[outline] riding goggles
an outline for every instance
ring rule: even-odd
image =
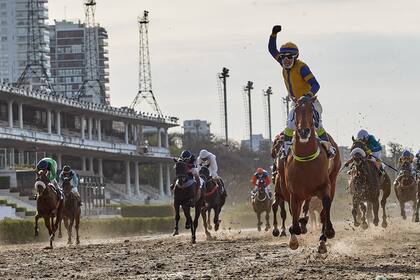
[[[280,57],[282,60],[286,58],[289,59],[293,59],[297,57],[297,55],[295,54],[287,53],[283,53],[285,54],[280,54]]]

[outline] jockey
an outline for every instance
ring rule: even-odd
[[[420,175],[420,149],[416,154],[415,164],[416,174],[417,172],[417,177],[419,177]]]
[[[193,154],[188,150],[183,150],[178,158],[178,162],[179,161],[186,163],[187,167],[187,174],[192,178],[190,179],[195,179],[195,180],[197,184],[201,189],[202,184],[201,180],[199,176],[199,169],[197,168],[195,155]],[[174,182],[170,186],[171,190],[173,190],[175,186]]]
[[[62,170],[62,171],[59,176],[59,185],[62,187],[64,180],[65,177],[70,178],[70,182],[72,187],[71,191],[76,195],[79,200],[81,199],[78,190],[79,180],[77,175],[75,171],[71,169],[69,165],[65,165]]]
[[[410,170],[413,177],[416,178],[416,171],[414,167],[413,169],[414,161],[414,155],[407,149],[405,149],[402,154],[402,155],[399,159],[399,165],[401,169],[400,172],[399,172],[394,184],[400,184],[402,179],[404,175],[404,170],[402,170],[403,164],[406,162],[410,163],[409,164]]]
[[[284,145],[284,152],[283,156],[286,156],[292,144],[293,135],[295,130],[294,114],[296,102],[302,98],[308,99],[316,95],[320,87],[320,86],[315,77],[309,68],[305,63],[298,59],[299,53],[298,47],[294,43],[288,42],[282,45],[279,51],[277,48],[276,41],[277,35],[281,30],[281,26],[277,25],[273,27],[268,46],[269,51],[276,61],[278,61],[283,68],[283,77],[289,96],[292,100],[292,110],[289,112],[286,129],[284,131],[285,138]],[[321,118],[322,108],[318,98],[314,103],[314,122],[317,134],[320,140],[329,143],[329,138],[322,125],[322,120]],[[327,145],[331,148],[327,151],[328,158],[333,158],[336,152],[335,149],[332,145]]]
[[[200,151],[199,156],[197,159],[197,164],[199,169],[203,166],[207,167],[209,169],[211,177],[216,180],[216,183],[218,183],[224,194],[224,183],[221,178],[218,174],[218,167],[215,155],[211,153],[204,149]]]
[[[64,198],[63,193],[60,187],[57,182],[56,178],[57,174],[57,163],[54,159],[46,157],[46,158],[41,159],[37,164],[35,172],[37,173],[42,170],[43,171],[44,171],[48,179],[55,189],[61,200],[62,199]]]
[[[267,195],[271,198],[272,195],[270,190],[269,187],[269,186],[271,182],[270,177],[268,172],[262,168],[257,168],[256,172],[255,173],[250,180],[254,188],[252,191],[253,196],[254,195],[256,194],[258,190],[258,186],[257,184],[258,180],[264,180],[264,189]]]
[[[361,129],[358,133],[357,135],[357,139],[363,141],[366,145],[368,149],[366,152],[370,157],[371,161],[373,161],[379,170],[383,173],[385,172],[383,164],[381,158],[382,151],[382,147],[379,142],[374,136],[368,133],[365,129]]]

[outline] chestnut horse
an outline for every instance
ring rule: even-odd
[[[413,218],[412,218],[414,222],[419,222],[419,211],[417,198],[418,185],[413,175],[410,162],[406,161],[402,165],[402,170],[403,174],[401,180],[394,183],[394,189],[398,200],[400,205],[401,216],[406,219],[405,207],[405,203],[412,200]]]
[[[35,187],[38,193],[37,202],[37,214],[35,217],[35,236],[38,236],[39,232],[38,223],[39,218],[43,218],[49,234],[50,247],[46,247],[49,249],[53,249],[53,245],[52,243],[54,239],[56,230],[58,229],[58,225],[61,223],[63,208],[63,200],[60,199],[53,185],[47,177],[45,172],[42,170],[37,173],[37,177],[35,183]]]
[[[195,178],[190,175],[188,171],[188,167],[186,163],[181,161],[176,160],[175,169],[175,174],[176,180],[174,188],[174,197],[175,219],[175,229],[173,235],[174,236],[179,234],[178,226],[180,218],[180,207],[182,207],[184,214],[186,218],[186,229],[191,229],[192,239],[192,244],[196,243],[196,230],[198,226],[198,222],[202,209],[204,205],[204,196],[201,190],[201,185],[197,184]],[[192,220],[191,213],[191,208],[195,208],[195,213],[194,220]],[[202,184],[201,180],[199,184]]]
[[[320,238],[319,253],[327,253],[326,243],[327,239],[333,238],[335,234],[330,215],[331,207],[335,192],[337,176],[341,165],[338,147],[334,140],[329,136],[330,141],[337,153],[333,160],[329,160],[324,145],[317,140],[314,123],[314,111],[313,104],[317,97],[307,99],[300,99],[295,108],[295,118],[296,130],[293,144],[285,165],[285,184],[287,191],[290,195],[289,203],[292,214],[292,225],[289,229],[291,236],[289,244],[290,248],[294,250],[298,248],[299,244],[296,235],[300,235],[302,231],[299,219],[302,205],[305,201],[308,202],[308,209],[310,199],[315,196],[322,200],[323,207],[321,214],[322,229]]]
[[[270,227],[269,219],[269,215],[271,210],[272,204],[272,200],[267,194],[265,190],[265,181],[262,179],[258,179],[257,182],[257,191],[252,197],[252,205],[253,209],[257,216],[257,227],[258,231],[261,231],[261,225],[263,224],[261,221],[261,215],[264,211],[265,212],[265,216],[266,222],[265,231],[268,231]]]

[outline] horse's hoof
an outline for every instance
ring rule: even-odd
[[[38,237],[39,233],[38,231],[35,231],[35,237]]]
[[[319,246],[318,249],[318,253],[323,254],[327,253],[327,249],[326,246],[325,241],[321,241]]]
[[[191,228],[191,224],[186,224],[185,227],[185,229],[190,229]]]
[[[211,237],[210,233],[206,233],[206,240],[209,241],[213,240],[212,235]]]
[[[178,230],[175,230],[173,234],[173,236],[179,235],[179,234]]]
[[[357,227],[361,226],[360,225],[360,223],[358,222],[354,222],[354,226]]]
[[[72,245],[72,241],[70,239],[67,243],[67,245]]]
[[[277,237],[281,234],[280,233],[279,229],[275,228],[274,228],[272,232],[273,236]]]
[[[214,230],[217,231],[218,231],[219,227],[219,224],[215,224]]]
[[[192,240],[192,244],[196,244],[196,239],[194,237]]]
[[[294,250],[298,249],[299,245],[298,239],[297,239],[296,235],[292,234],[290,239],[289,244],[290,249]]]
[[[266,231],[268,231],[270,229],[270,225],[266,225],[265,230]]]
[[[209,223],[207,227],[210,231],[212,228],[212,227]]]
[[[381,225],[382,225],[383,228],[386,228],[388,225],[386,221],[383,221]]]
[[[420,215],[416,215],[414,221],[414,222],[418,223],[420,221],[419,216]]]
[[[368,226],[367,222],[363,222],[362,225],[362,229],[366,230],[368,227]]]
[[[80,244],[80,240],[77,239],[76,241],[76,245],[79,245]]]
[[[374,219],[373,224],[376,226],[378,226],[379,222],[379,219],[375,220]]]
[[[58,238],[62,238],[62,234],[60,232],[58,235]]]
[[[329,239],[333,239],[335,236],[335,230],[331,227],[332,228],[327,228],[325,231],[325,236]]]
[[[51,246],[46,246],[48,247],[44,247],[44,250],[51,250],[54,248]]]
[[[406,216],[404,215],[402,216],[403,220],[406,220]]]
[[[281,232],[280,237],[286,237],[287,235],[285,230],[283,229]]]
[[[261,226],[257,226],[259,227],[257,228],[260,233],[261,230]]]
[[[301,234],[306,234],[308,231],[306,225],[302,224],[301,225]]]

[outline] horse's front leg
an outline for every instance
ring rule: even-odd
[[[211,230],[212,228],[212,226],[210,220],[211,222],[211,208],[208,208],[207,215],[209,216],[207,217],[208,229]]]
[[[269,216],[271,208],[272,207],[268,207],[268,210],[267,208],[265,213],[266,224],[265,231],[268,231],[270,228]]]
[[[309,219],[308,215],[311,199],[312,198],[307,198],[309,199],[305,200],[303,207],[303,217],[299,219],[299,221],[301,228],[302,234],[306,234],[307,232],[307,224]]]
[[[201,210],[201,214],[203,221],[203,227],[204,225],[205,232],[207,239],[211,238],[211,235],[209,231],[208,232],[207,216],[207,207],[203,207]]]
[[[59,233],[58,234],[58,238],[62,238],[62,231],[61,227],[62,229],[62,224],[60,220],[58,227]]]
[[[386,207],[386,203],[387,197],[385,195],[385,191],[383,191],[383,193],[381,201],[382,213],[383,213],[382,218],[383,219],[382,224],[381,224],[383,228],[386,228],[388,224],[387,224]]]
[[[295,250],[299,247],[299,243],[297,238],[296,235],[300,235],[302,233],[301,230],[299,223],[300,214],[302,205],[302,201],[299,200],[296,196],[296,195],[291,194],[290,197],[290,206],[292,214],[292,225],[289,229],[291,236],[289,243],[289,247],[293,250]]]
[[[279,205],[278,199],[276,195],[275,197],[275,200],[273,204],[272,203],[273,220],[273,229],[272,233],[275,237],[279,236],[280,233],[278,228],[277,217],[277,213]]]
[[[79,232],[80,216],[80,207],[79,210],[78,210],[75,218],[75,222],[76,238],[76,243],[77,245],[80,244]]]
[[[362,202],[358,203],[360,204],[360,208],[362,212],[362,227],[363,229],[367,229],[368,228],[367,217],[366,218],[367,214],[367,209],[366,205]]]
[[[358,215],[359,205],[360,203],[358,199],[356,194],[354,194],[352,200],[352,215],[354,219],[354,226],[356,227],[360,226],[360,224],[358,220]]]
[[[413,210],[413,214],[412,221],[415,222],[419,222],[419,216],[417,203],[416,196],[413,200],[412,208]]]
[[[49,247],[46,248],[51,249],[53,248],[53,244],[52,243],[54,238],[53,233],[51,218],[47,216],[45,217],[44,218],[44,222],[46,227],[47,227],[50,238],[49,237],[50,245]]]
[[[195,233],[194,224],[193,224],[190,210],[191,208],[190,206],[182,205],[182,207],[184,214],[186,218],[186,223],[190,225],[191,232],[192,236],[192,242],[194,245],[195,241]]]
[[[258,210],[256,214],[257,214],[257,227],[258,231],[261,231],[261,224],[262,226],[261,219],[261,212]]]
[[[284,200],[280,200],[279,207],[280,205],[280,213],[282,220],[282,228],[280,236],[282,237],[286,237],[286,226],[285,228],[286,215],[285,202]]]
[[[320,238],[320,243],[318,248],[318,252],[322,254],[327,252],[326,244],[327,238],[330,239],[334,238],[335,234],[335,231],[332,224],[330,215],[331,205],[331,199],[329,195],[325,193],[322,197],[322,202],[323,208],[320,215],[321,217],[322,226],[322,230]]]
[[[179,228],[180,212],[180,205],[178,203],[174,203],[175,215],[175,227],[174,231],[173,236],[175,236],[179,234]]]
[[[374,217],[373,220],[373,224],[376,226],[378,226],[379,222],[379,195],[375,197],[372,202],[373,209],[373,213]]]
[[[214,213],[215,211],[214,218],[214,224],[215,226],[214,230],[217,231],[219,230],[220,222],[221,222],[220,219],[220,214],[221,210],[220,205],[216,205],[214,208]]]
[[[196,231],[198,227],[198,222],[200,217],[202,205],[202,203],[199,203],[199,200],[197,203],[197,206],[195,206],[194,219],[193,223],[194,227],[194,232],[193,237],[194,235],[194,240],[195,242]],[[195,243],[194,241],[193,243]]]
[[[399,202],[400,206],[400,209],[401,215],[404,220],[406,219],[405,206],[405,201],[404,203],[401,199]]]

